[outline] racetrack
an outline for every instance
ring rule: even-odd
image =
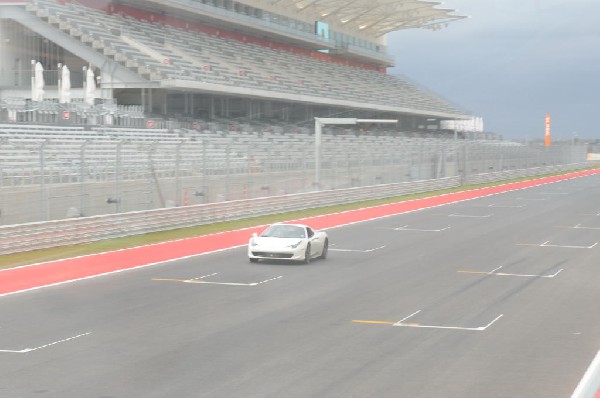
[[[0,302],[0,397],[507,397],[569,397],[600,348],[600,200],[600,174],[584,177],[378,219],[328,230],[331,244],[329,259],[304,265],[268,263],[249,264],[242,247],[39,290],[1,297]]]

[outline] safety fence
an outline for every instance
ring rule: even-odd
[[[538,167],[533,168],[507,171],[501,171],[497,172],[476,174],[467,176],[463,181],[463,185],[475,185],[506,180],[518,178],[530,177],[535,176],[554,173],[558,173],[570,170],[582,169],[587,167],[591,164],[584,162],[565,165]]]
[[[466,179],[458,176],[427,180],[322,191],[206,204],[79,218],[4,226],[0,227],[0,255],[60,246],[87,243],[102,240],[215,223],[249,218],[269,214],[276,214],[305,209],[322,207],[453,188],[468,184],[476,184],[585,168],[588,163],[574,163],[566,165],[540,167],[528,169],[474,175]]]
[[[557,145],[550,147],[489,140],[457,140],[431,137],[383,136],[326,131],[317,154],[314,135],[300,132],[227,132],[186,130],[176,131],[149,129],[114,129],[108,128],[87,130],[61,127],[0,125],[0,226],[176,207],[321,191],[429,180],[460,175],[464,181],[481,175],[576,163],[586,160],[586,147],[582,145]]]
[[[121,237],[229,221],[259,216],[368,200],[373,199],[445,189],[459,186],[459,177],[452,177],[434,180],[418,181],[408,183],[392,184],[328,191],[319,191],[307,193],[207,204],[191,206],[126,213],[6,226],[0,227],[0,255],[66,245],[78,244]]]

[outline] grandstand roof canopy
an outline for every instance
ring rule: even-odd
[[[441,2],[418,0],[274,0],[273,3],[284,2],[290,3],[300,11],[311,12],[321,16],[323,22],[334,21],[376,37],[381,36],[393,31],[411,28],[422,28],[426,27],[439,28],[451,21],[462,19],[467,17],[452,14],[456,10],[436,8]]]

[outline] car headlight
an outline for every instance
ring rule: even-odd
[[[256,240],[252,239],[250,241],[250,246],[254,247],[259,245],[254,241]]]
[[[302,240],[298,241],[297,243],[291,244],[287,247],[294,249],[298,247],[302,242]]]

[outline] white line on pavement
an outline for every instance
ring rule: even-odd
[[[597,397],[600,390],[600,350],[598,352],[575,390],[570,398],[593,398]]]
[[[85,333],[74,336],[64,339],[43,345],[38,347],[32,348],[27,348],[20,350],[0,350],[0,352],[9,353],[26,353],[46,348],[57,344],[62,343],[82,337],[91,334],[91,332],[86,332],[88,333]]]

